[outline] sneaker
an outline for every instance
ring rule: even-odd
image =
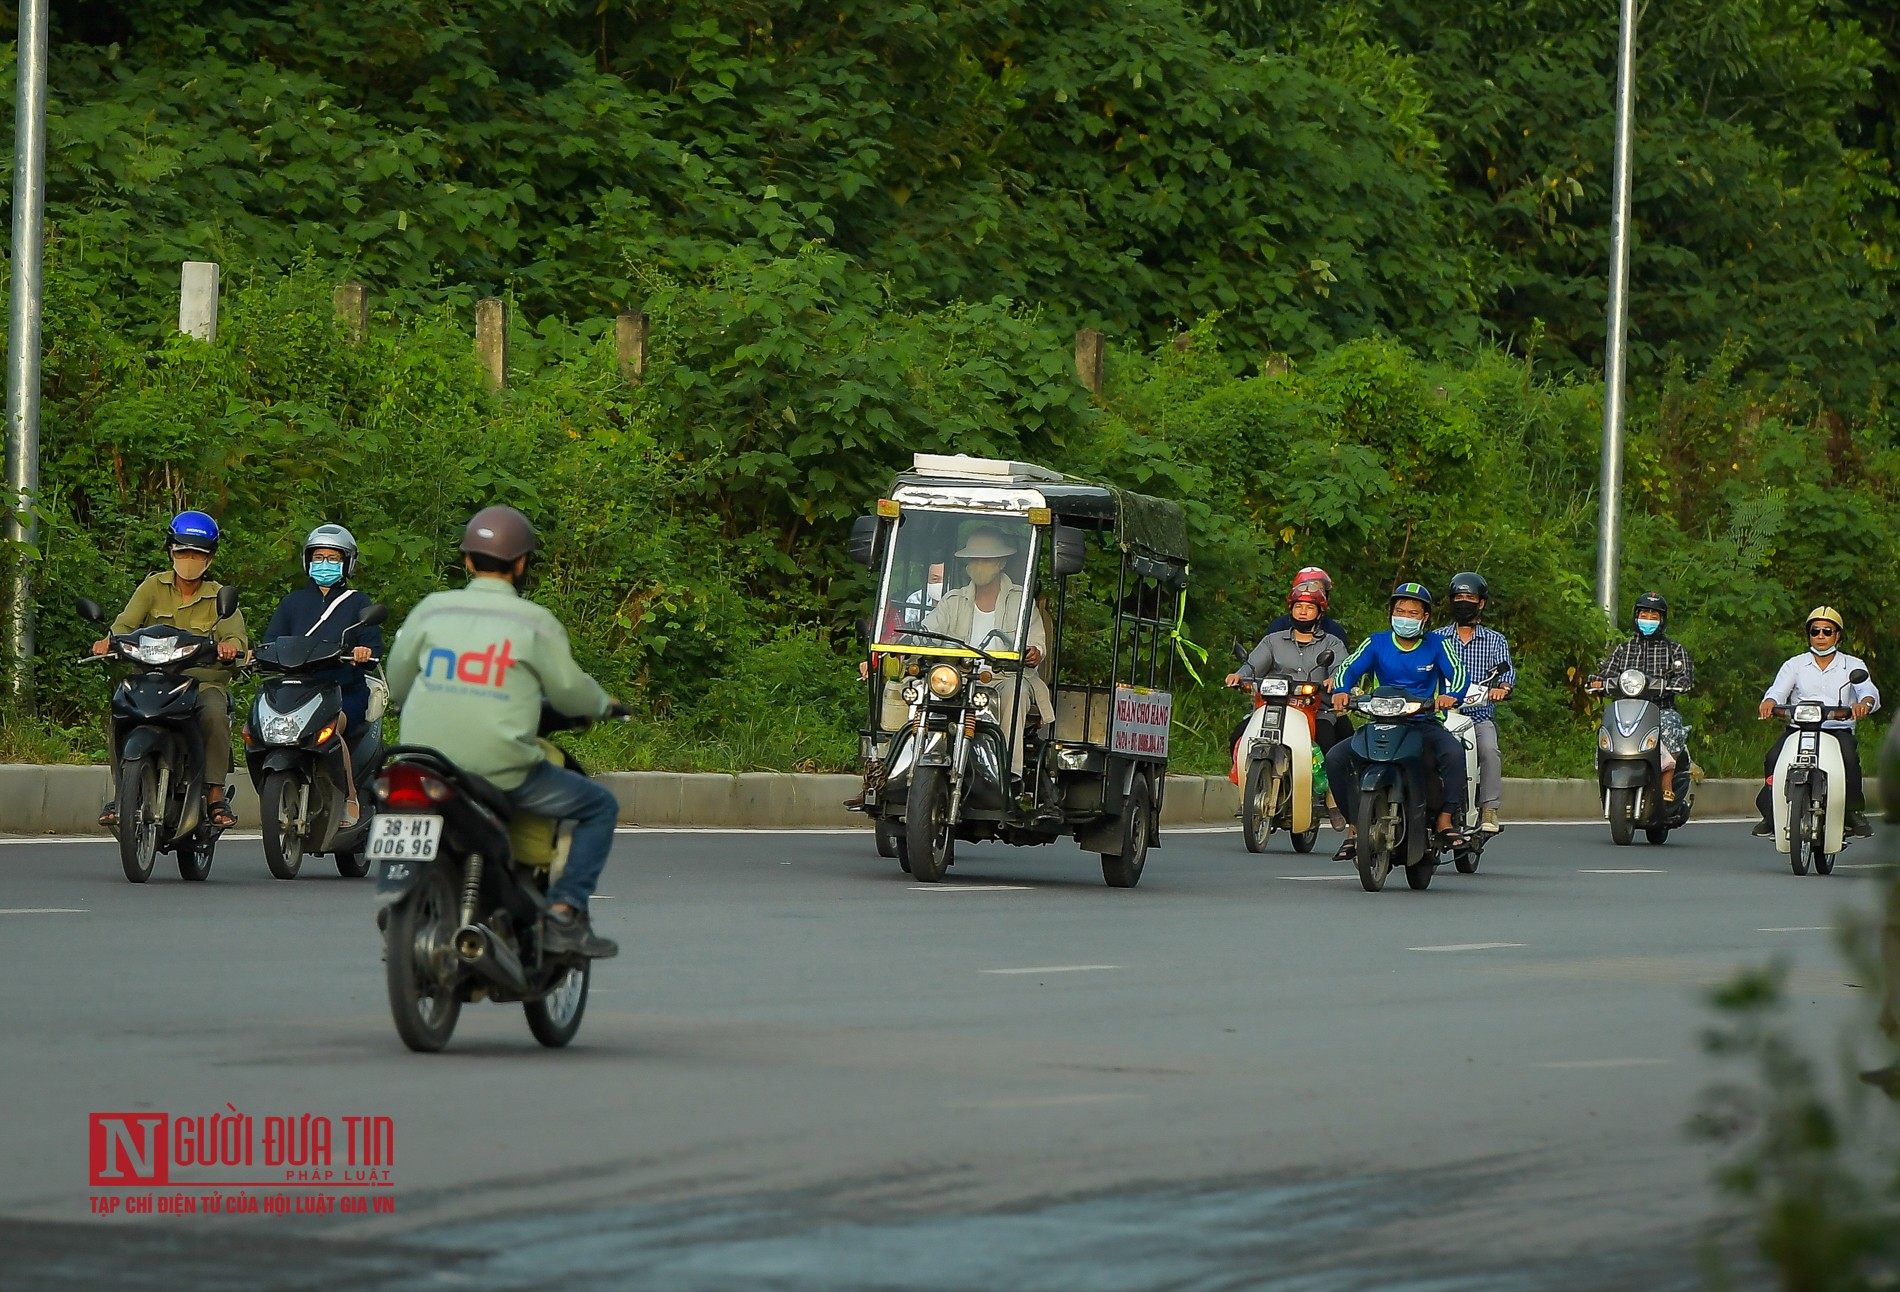
[[[1481,808],[1480,813],[1480,832],[1487,834],[1495,834],[1500,832],[1502,827],[1499,818],[1498,810],[1494,808]]]
[[[586,914],[561,916],[550,909],[545,918],[543,936],[543,955],[575,955],[589,959],[612,958],[618,954],[617,943],[593,933]]]
[[[1848,816],[1849,833],[1855,838],[1873,838],[1873,830],[1864,812],[1850,812]]]
[[[1756,823],[1751,831],[1751,836],[1757,838],[1772,838],[1774,833],[1772,825],[1764,820]]]

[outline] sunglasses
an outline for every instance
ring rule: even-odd
[[[1810,627],[1807,634],[1812,638],[1830,638],[1837,635],[1837,629],[1830,627]]]

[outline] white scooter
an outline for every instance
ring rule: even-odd
[[[1792,704],[1773,707],[1773,715],[1787,719],[1796,734],[1783,745],[1773,771],[1770,793],[1774,816],[1773,825],[1776,850],[1789,856],[1792,873],[1806,875],[1811,862],[1816,875],[1829,875],[1844,844],[1846,809],[1846,774],[1838,737],[1822,725],[1825,721],[1852,718],[1852,707],[1826,704],[1818,699],[1797,699]],[[1868,672],[1855,668],[1841,688],[1867,681]]]
[[[1467,792],[1463,819],[1456,823],[1468,846],[1453,852],[1453,863],[1458,873],[1471,874],[1478,870],[1483,849],[1494,836],[1481,831],[1478,801],[1479,770],[1476,722],[1461,711],[1466,704],[1475,707],[1488,702],[1488,693],[1502,675],[1501,666],[1469,687],[1459,706],[1444,714],[1444,727],[1460,744],[1464,753]]]
[[[1313,793],[1314,744],[1311,732],[1312,716],[1326,695],[1325,675],[1334,661],[1331,649],[1318,656],[1316,675],[1303,679],[1274,674],[1248,685],[1258,699],[1236,744],[1235,771],[1241,786],[1241,812],[1244,841],[1249,852],[1264,852],[1275,828],[1287,830],[1296,853],[1309,853],[1315,845],[1325,796]]]

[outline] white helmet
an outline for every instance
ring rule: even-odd
[[[340,525],[325,523],[313,529],[306,538],[303,549],[303,564],[307,571],[311,561],[311,552],[317,548],[327,548],[339,551],[344,555],[344,579],[352,578],[357,563],[358,551],[357,543],[348,529]]]

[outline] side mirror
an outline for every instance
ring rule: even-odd
[[[373,603],[365,612],[358,622],[359,626],[379,626],[388,619],[388,606],[383,603]]]
[[[1083,530],[1070,526],[1058,524],[1052,527],[1052,564],[1055,577],[1064,578],[1080,573],[1085,565],[1087,536]]]
[[[76,607],[81,618],[89,622],[102,624],[107,622],[107,617],[102,607],[94,600],[82,597],[77,600]]]
[[[220,587],[215,600],[215,605],[218,617],[221,621],[235,614],[239,606],[239,591],[234,587],[226,585]]]
[[[1231,646],[1231,652],[1235,659],[1244,662],[1248,659],[1249,653],[1244,646],[1239,640],[1235,640]]]
[[[878,541],[880,521],[876,515],[865,515],[854,519],[848,543],[848,552],[852,560],[868,569],[875,568],[878,551]]]
[[[1848,681],[1852,684],[1859,684],[1868,680],[1869,675],[1866,670],[1857,668],[1849,674]]]
[[[1317,662],[1320,668],[1330,671],[1335,661],[1335,653],[1329,648],[1321,652]]]

